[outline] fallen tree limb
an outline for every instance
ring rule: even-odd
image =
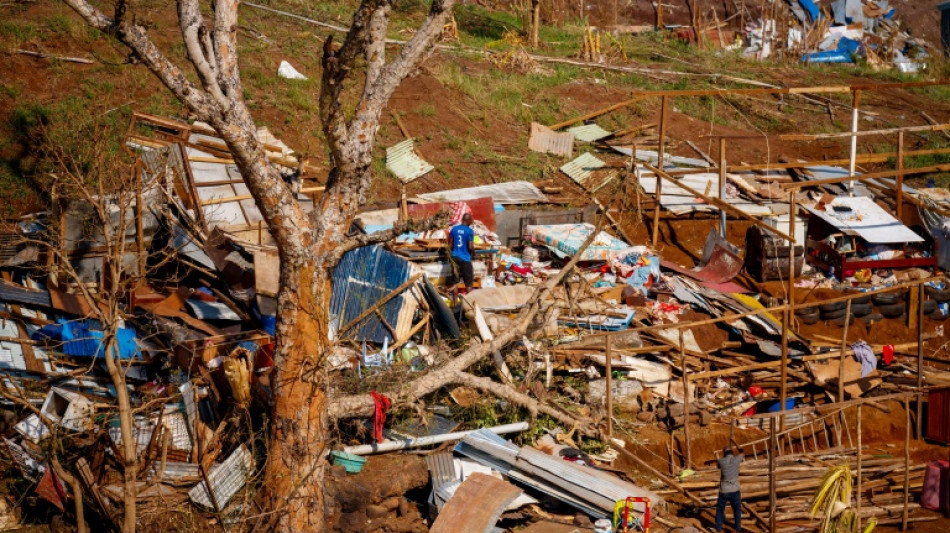
[[[602,229],[604,221],[602,216],[595,229],[580,247],[575,257],[562,268],[559,273],[537,288],[525,307],[514,321],[515,325],[491,341],[470,347],[442,367],[414,380],[400,391],[382,391],[390,397],[394,407],[409,404],[463,378],[461,374],[464,370],[521,337],[526,333],[532,322],[542,308],[541,301],[571,273],[585,251]],[[373,398],[369,393],[330,398],[328,410],[328,419],[335,420],[372,417],[375,411],[375,404]]]
[[[513,387],[496,382],[490,378],[477,376],[464,372],[457,372],[453,384],[465,385],[491,394],[497,397],[518,405],[528,410],[533,420],[539,413],[546,415],[570,428],[575,426],[583,435],[593,437],[597,435],[590,422],[575,417],[569,413],[544,403],[518,391]]]

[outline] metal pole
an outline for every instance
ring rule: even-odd
[[[860,91],[856,89],[853,92],[852,119],[852,125],[851,132],[854,134],[858,132],[859,114]],[[851,135],[851,139],[849,163],[849,176],[854,176],[856,169],[857,135]],[[848,187],[849,195],[853,196],[854,181],[848,183]]]
[[[607,335],[605,338],[606,374],[606,400],[607,422],[607,434],[611,439],[613,436],[613,428],[612,419],[613,415],[612,392],[612,364],[611,335]]]
[[[726,177],[726,170],[727,166],[726,159],[726,138],[720,138],[719,155],[719,196],[721,200],[725,201]],[[722,238],[726,238],[727,227],[727,215],[725,211],[720,208],[720,234]]]
[[[663,171],[664,161],[666,126],[666,120],[668,101],[668,96],[663,96],[661,100],[661,112],[659,132],[657,168]],[[660,212],[661,208],[662,178],[658,175],[656,176],[655,199],[655,207],[653,220],[652,237],[652,245],[655,249],[658,241]],[[662,1],[657,3],[662,6]]]

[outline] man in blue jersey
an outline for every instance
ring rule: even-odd
[[[461,223],[451,228],[448,238],[451,252],[451,261],[453,272],[451,281],[453,288],[453,296],[457,291],[457,287],[460,277],[464,283],[467,291],[472,288],[474,280],[472,257],[474,253],[474,231],[471,227],[473,220],[471,215],[467,213],[463,215]]]

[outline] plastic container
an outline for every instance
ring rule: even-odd
[[[366,458],[341,451],[332,451],[331,455],[333,458],[333,465],[342,465],[348,473],[359,473],[366,462]]]
[[[947,482],[948,470],[950,470],[950,466],[947,461],[943,460],[929,462],[926,469],[920,502],[920,506],[935,511],[942,511],[947,508],[948,492]]]

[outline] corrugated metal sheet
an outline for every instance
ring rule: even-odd
[[[928,414],[926,432],[926,439],[945,444],[950,443],[950,388],[933,389],[928,392]]]
[[[29,306],[36,306],[50,308],[52,305],[49,292],[44,290],[35,290],[1,280],[0,281],[0,301],[13,304],[21,304]]]
[[[357,317],[366,309],[408,280],[413,273],[413,267],[409,262],[387,251],[380,245],[359,248],[345,254],[334,270],[330,305],[331,321],[339,328]],[[379,309],[386,322],[393,327],[400,339],[407,335],[412,323],[412,319],[418,304],[410,289],[391,299]],[[381,343],[386,339],[397,340],[374,313],[345,334],[346,338],[377,343]]]
[[[560,500],[594,517],[608,516],[612,513],[615,502],[630,496],[643,496],[649,498],[654,509],[663,505],[663,500],[659,495],[622,480],[612,475],[595,469],[574,464],[527,447],[519,448],[488,431],[482,430],[468,435],[455,447],[456,451],[480,463],[498,470],[514,482],[531,487]]]
[[[242,445],[224,461],[212,467],[208,473],[208,477],[215,502],[219,508],[224,508],[234,495],[242,488],[253,471],[254,461],[252,454]],[[202,481],[189,492],[190,498],[196,503],[206,508],[213,508],[207,484]]]
[[[532,122],[529,136],[528,147],[533,151],[567,157],[571,157],[573,150],[574,136],[568,132],[557,132],[540,124]]]
[[[598,125],[594,123],[570,128],[567,131],[573,135],[576,140],[584,142],[593,142],[602,139],[611,135],[611,132],[605,130]]]
[[[816,204],[803,205],[809,212],[840,230],[857,235],[869,243],[900,243],[921,242],[925,240],[889,214],[870,197],[849,197],[839,196],[834,199],[830,205],[830,209],[820,210],[816,209]],[[848,211],[835,211],[833,207],[850,208]]]
[[[701,168],[708,168],[711,166],[706,160],[671,155],[664,152],[664,167],[669,168],[673,165],[682,165]],[[637,150],[636,158],[641,161],[647,161],[655,165],[659,159],[659,155],[657,151],[647,150]],[[633,152],[632,148],[621,146],[612,146],[611,148],[620,153],[629,157]]]
[[[524,181],[513,181],[481,186],[441,191],[416,195],[419,198],[431,202],[452,202],[470,200],[481,198],[490,197],[495,204],[510,205],[522,205],[548,202],[547,197],[532,183]]]
[[[433,166],[418,156],[414,151],[414,139],[408,139],[386,149],[386,168],[404,183],[408,183],[434,170]]]
[[[459,481],[455,467],[453,455],[450,453],[441,453],[425,457],[425,461],[429,471],[433,489],[429,503],[435,506],[440,511],[445,503],[444,499],[438,496],[439,489],[448,484]]]
[[[583,186],[586,181],[592,176],[595,171],[606,166],[605,162],[599,159],[589,152],[585,152],[573,160],[560,167],[560,170],[570,177],[574,181]]]

